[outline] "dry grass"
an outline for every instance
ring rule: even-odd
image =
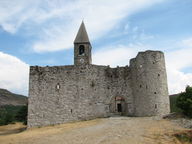
[[[25,140],[27,144],[28,142],[26,141],[30,140],[43,138],[45,136],[56,135],[60,133],[65,133],[74,129],[83,128],[81,127],[86,127],[97,124],[101,120],[98,119],[94,120],[88,121],[64,124],[52,126],[50,126],[39,128],[34,128],[24,131],[22,130],[26,129],[26,125],[25,127],[22,123],[18,123],[5,126],[0,126],[0,144],[9,144],[26,143],[24,142]]]
[[[26,131],[18,132],[26,128],[22,124],[16,123],[18,124],[0,127],[0,144],[143,144],[141,143],[148,144],[186,144],[178,140],[173,134],[186,130],[167,120],[156,120],[153,118],[137,118],[119,117],[114,118],[99,119],[87,121],[71,123],[45,127],[41,128],[34,128]]]
[[[191,144],[192,142],[192,130],[185,130],[185,131],[174,133],[173,136],[177,138],[176,139],[180,142],[184,144]]]

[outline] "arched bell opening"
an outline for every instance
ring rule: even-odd
[[[84,45],[80,45],[79,48],[79,55],[84,55],[85,53],[85,49]]]

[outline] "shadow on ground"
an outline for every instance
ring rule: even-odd
[[[16,129],[8,130],[2,131],[0,132],[0,136],[7,135],[14,134],[22,132],[26,130],[26,128],[20,128]]]

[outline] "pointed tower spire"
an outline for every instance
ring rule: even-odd
[[[78,32],[74,42],[74,63],[76,66],[81,65],[88,65],[92,63],[91,52],[92,49],[91,44],[89,40],[88,35],[85,28],[84,22],[82,21],[81,25]]]
[[[83,20],[81,24],[81,25],[78,31],[76,38],[75,37],[74,43],[90,43],[86,29]]]

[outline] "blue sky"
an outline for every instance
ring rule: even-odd
[[[98,0],[96,1],[90,0],[17,0],[13,1],[9,0],[4,1],[0,0],[0,87],[5,88],[17,93],[28,95],[28,83],[29,65],[36,65],[44,66],[49,65],[68,65],[73,64],[73,42],[82,20],[84,20],[93,49],[93,63],[103,65],[111,65],[111,67],[129,65],[129,60],[137,55],[138,51],[153,50],[160,50],[165,53],[169,92],[171,94],[183,91],[186,85],[192,85],[192,1],[190,0],[113,0]]]

